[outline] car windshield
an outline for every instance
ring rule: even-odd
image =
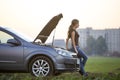
[[[25,34],[19,32],[13,29],[7,28],[5,29],[13,33],[18,36],[24,40],[29,42],[33,42],[34,39],[30,37]]]

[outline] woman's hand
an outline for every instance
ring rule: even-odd
[[[76,48],[75,49],[76,54],[78,54],[78,52]]]
[[[66,50],[70,50],[69,49],[66,45]]]

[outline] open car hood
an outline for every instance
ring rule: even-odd
[[[38,39],[42,41],[42,43],[45,43],[47,39],[51,33],[56,27],[61,18],[63,18],[63,15],[61,14],[58,15],[53,17],[45,26],[35,39],[34,42]]]

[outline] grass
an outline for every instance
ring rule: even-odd
[[[91,72],[92,72],[99,73],[97,72],[102,73],[110,73],[108,72],[120,73],[120,58],[110,57],[90,57],[86,65],[86,71]]]
[[[54,76],[42,78],[40,78],[42,77],[38,78],[32,76],[28,73],[0,73],[0,80],[120,80],[120,58],[110,57],[89,57],[88,61],[85,68],[86,70],[89,74],[89,76],[87,77],[82,77],[78,72],[68,73],[64,73],[58,76]]]

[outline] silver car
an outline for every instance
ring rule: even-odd
[[[19,33],[13,30],[8,28],[0,27],[0,72],[5,72],[3,71],[12,72],[29,72],[33,75],[37,77],[41,76],[45,76],[54,75],[60,73],[64,71],[73,71],[79,68],[79,61],[77,61],[77,59],[76,54],[68,51],[64,49],[50,45],[46,45],[45,42],[60,20],[63,17],[62,14],[60,14],[58,15],[53,17],[42,30],[37,37],[33,41],[27,38],[26,36]],[[40,42],[36,40],[40,40],[42,42]]]

